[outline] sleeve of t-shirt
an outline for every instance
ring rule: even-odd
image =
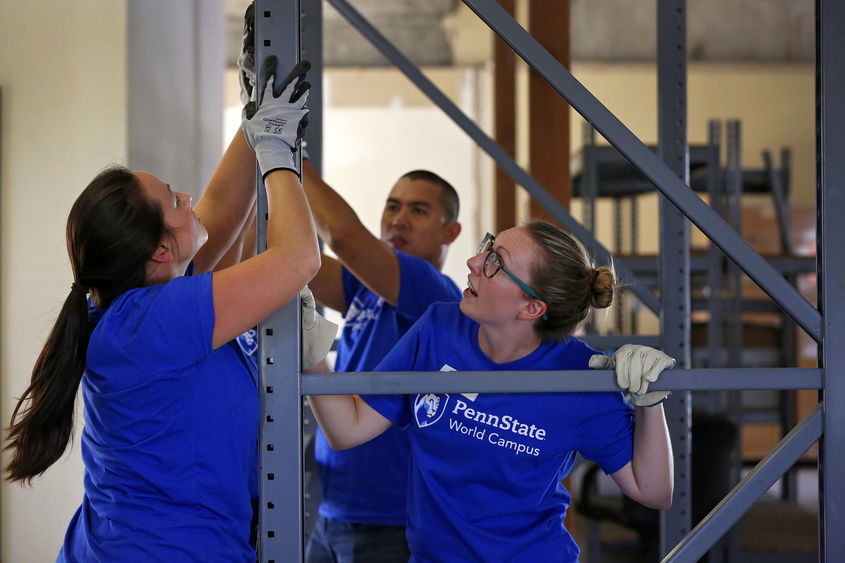
[[[432,303],[460,301],[462,296],[456,283],[436,269],[433,265],[423,259],[407,255],[399,251],[396,251],[400,269],[400,289],[396,308],[398,312],[414,319],[419,318]]]
[[[106,330],[111,331],[121,353],[156,371],[171,372],[191,365],[212,352],[212,337],[214,325],[214,312],[211,272],[197,276],[176,278],[161,286],[139,289],[124,299],[114,303],[115,310],[109,312]]]
[[[412,326],[374,370],[378,372],[390,372],[417,371],[420,337],[429,321],[430,314],[428,312]],[[370,406],[403,429],[411,420],[412,415],[407,395],[362,395],[362,399]]]
[[[580,421],[577,435],[579,436],[579,450],[583,457],[599,464],[605,473],[610,474],[614,473],[626,465],[633,458],[633,436],[634,422],[633,409],[624,399],[621,392],[611,393],[586,393],[585,412]]]

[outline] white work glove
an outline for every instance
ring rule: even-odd
[[[653,406],[662,402],[670,395],[671,391],[647,391],[649,383],[655,382],[662,371],[674,367],[675,359],[658,350],[647,346],[627,344],[619,348],[613,357],[605,355],[593,355],[589,361],[589,367],[596,369],[615,369],[617,385],[627,392],[625,397],[632,405],[645,407]]]
[[[277,67],[277,60],[275,56],[270,56],[264,62],[264,75],[267,81],[259,99],[259,107],[254,113],[248,104],[245,118],[242,122],[242,128],[248,144],[254,150],[263,177],[273,170],[288,169],[300,174],[298,159],[294,157],[301,141],[302,135],[308,122],[308,110],[305,106],[311,84],[304,79],[311,64],[307,61],[300,61],[291,71],[285,80],[278,95],[275,87]]]
[[[243,107],[255,99],[254,93],[255,81],[255,63],[254,2],[252,2],[245,11],[242,36],[242,49],[237,61],[237,66],[239,69],[240,97]]]
[[[316,312],[316,304],[312,293],[306,285],[300,292],[301,306],[302,336],[302,369],[308,369],[314,366],[324,359],[330,350],[338,329],[337,325],[326,319]]]

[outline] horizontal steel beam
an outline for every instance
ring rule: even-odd
[[[349,394],[397,394],[481,392],[487,393],[584,392],[618,391],[613,372],[609,370],[568,370],[564,371],[511,371],[419,372],[357,372],[330,374],[302,374],[302,395]],[[682,391],[705,390],[820,389],[822,385],[822,370],[814,368],[775,368],[765,369],[739,368],[733,369],[682,369],[665,371],[658,381],[649,386],[649,390],[675,390]]]

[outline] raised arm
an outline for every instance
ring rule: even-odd
[[[648,384],[657,380],[663,370],[674,366],[676,360],[660,351],[646,346],[634,345],[625,345],[618,350],[613,358],[601,355],[592,356],[589,366],[599,369],[615,369],[618,386],[628,392],[628,399],[635,407],[633,459],[621,469],[610,475],[627,496],[651,508],[666,509],[672,504],[674,477],[672,448],[662,402],[670,395],[668,391],[648,391]]]
[[[258,112],[243,122],[245,137],[254,149],[264,178],[268,201],[267,250],[234,266],[215,272],[212,283],[214,298],[215,324],[212,344],[217,348],[258,323],[295,296],[314,275],[321,264],[313,218],[299,181],[295,155],[306,119],[307,111],[304,107],[309,85],[304,79],[309,65],[305,62],[297,65],[284,83],[283,90],[277,95],[274,88],[276,64],[275,57],[270,57],[265,70],[268,80]]]
[[[228,250],[214,266],[214,271],[221,270],[239,263],[244,260],[250,258],[256,254],[256,206],[253,205],[240,232]]]
[[[393,423],[370,406],[357,395],[314,395],[307,397],[311,408],[331,447],[337,450],[350,448],[365,443],[386,431]]]
[[[361,222],[356,213],[342,197],[323,180],[309,161],[305,160],[303,164],[303,185],[314,215],[318,233],[323,240],[335,253],[343,264],[363,283],[372,291],[394,306],[398,302],[400,276],[398,260],[392,247],[372,234]],[[323,304],[326,300],[317,287],[312,287],[318,301]]]
[[[231,247],[243,229],[255,201],[256,189],[255,155],[244,138],[243,131],[239,129],[217,167],[208,185],[193,209],[202,222],[208,232],[208,240],[194,257],[195,271],[199,273],[212,270]]]
[[[323,254],[321,257],[321,268],[309,284],[312,291],[317,302],[324,306],[336,310],[345,316],[347,307],[344,292],[342,278],[342,266],[340,262],[334,258]]]
[[[670,439],[662,404],[650,407],[636,407],[635,416],[634,443],[633,459],[620,470],[610,475],[627,496],[649,507],[662,510],[671,506],[673,491],[673,460]]]

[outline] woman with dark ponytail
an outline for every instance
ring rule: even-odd
[[[74,401],[81,381],[85,421],[80,444],[85,470],[85,496],[67,531],[58,561],[255,561],[255,549],[249,545],[253,503],[257,496],[257,435],[259,412],[254,359],[249,357],[256,349],[240,336],[295,296],[319,269],[320,257],[312,217],[300,183],[296,155],[307,116],[307,62],[297,65],[282,84],[276,76],[275,59],[270,59],[265,70],[268,81],[259,110],[246,118],[194,209],[189,195],[178,192],[151,174],[114,166],[99,173],[76,200],[68,217],[66,239],[74,279],[55,324],[34,367],[31,382],[14,409],[5,446],[11,455],[5,469],[8,480],[29,483],[48,469],[65,452],[74,428]],[[269,212],[266,251],[230,267],[216,268],[249,218],[255,199],[255,158],[265,179]],[[268,132],[264,126],[268,120],[284,124]]]
[[[311,396],[309,402],[332,447],[342,450],[366,442],[396,423],[408,432],[413,453],[408,500],[408,541],[413,561],[448,560],[497,562],[534,561],[571,563],[578,561],[579,549],[563,522],[571,498],[561,482],[572,468],[577,453],[598,463],[629,497],[660,510],[671,505],[673,480],[671,450],[662,403],[668,393],[647,388],[674,360],[656,349],[625,345],[611,358],[595,351],[572,334],[591,309],[611,306],[616,283],[612,269],[593,265],[577,240],[552,224],[536,221],[484,238],[476,255],[467,260],[469,274],[461,303],[434,303],[377,367],[375,371],[524,371],[615,368],[620,392],[524,394],[483,393],[347,396]]]

